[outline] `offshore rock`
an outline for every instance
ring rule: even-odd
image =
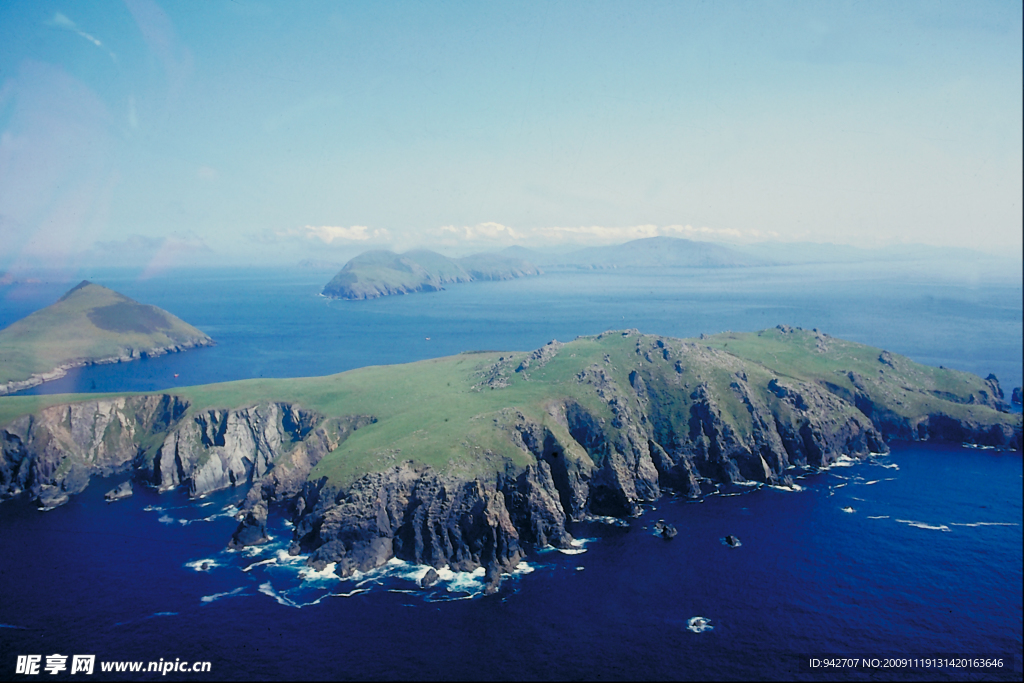
[[[104,495],[104,499],[108,502],[112,502],[133,496],[133,489],[130,481],[126,481],[108,492]]]
[[[425,575],[419,580],[418,585],[422,588],[427,588],[435,584],[440,578],[438,572],[433,567],[429,567]]]

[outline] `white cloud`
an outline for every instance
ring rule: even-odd
[[[475,225],[458,228],[454,226],[444,226],[439,229],[441,237],[454,237],[466,241],[475,241],[479,240],[496,241],[508,243],[523,240],[525,236],[510,227],[494,222],[488,222]]]
[[[366,226],[353,226],[349,227],[333,226],[313,226],[307,225],[304,229],[304,237],[308,239],[318,239],[325,244],[331,244],[335,242],[357,242],[378,241],[391,241],[390,232],[385,229],[371,229]],[[293,231],[286,231],[282,233],[276,233],[280,236],[289,236],[296,233]]]
[[[487,222],[468,227],[444,226],[433,232],[448,244],[474,242],[507,244],[515,243],[539,246],[565,244],[592,245],[621,243],[633,240],[661,236],[668,236],[694,239],[740,241],[756,241],[779,237],[777,233],[754,230],[743,231],[730,228],[713,228],[706,226],[697,227],[677,224],[661,226],[650,224],[627,226],[560,226],[542,227],[519,230],[494,222]]]

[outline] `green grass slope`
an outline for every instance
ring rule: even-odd
[[[141,354],[183,345],[210,345],[212,341],[206,334],[169,313],[154,306],[142,304],[102,286],[83,281],[53,304],[14,323],[0,332],[0,385],[13,381],[25,380],[34,375],[52,372],[56,367],[127,356],[137,357]]]

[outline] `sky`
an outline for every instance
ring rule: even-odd
[[[140,266],[294,264],[303,259],[342,261],[366,249],[426,247],[454,255],[517,244],[533,248],[593,246],[658,235],[729,242],[824,242],[872,248],[911,243],[1015,254],[1022,251],[1022,4],[1016,1],[780,2],[343,2],[108,0],[5,0],[0,5],[0,268],[71,267],[85,263]]]

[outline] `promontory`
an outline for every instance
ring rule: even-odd
[[[68,369],[86,365],[130,361],[215,344],[209,336],[173,315],[155,306],[142,304],[98,284],[83,280],[53,304],[31,314],[0,331],[0,395],[16,392],[64,376]]]
[[[532,352],[474,352],[398,366],[369,367],[320,378],[252,380],[183,388],[168,393],[96,396],[33,396],[0,398],[0,497],[24,495],[50,508],[85,488],[93,476],[129,471],[135,483],[165,490],[185,486],[193,497],[230,487],[243,487],[247,494],[230,545],[239,546],[266,543],[268,515],[283,515],[293,523],[292,550],[320,569],[332,564],[339,577],[377,567],[394,557],[433,566],[465,570],[485,567],[491,588],[533,548],[571,545],[571,522],[598,516],[630,517],[668,490],[692,497],[714,483],[760,482],[788,487],[792,468],[823,468],[843,457],[860,458],[888,451],[888,440],[931,440],[1021,450],[1022,414],[1009,412],[996,378],[918,364],[901,355],[811,331],[781,326],[755,333],[725,333],[699,339],[674,339],[625,330],[548,344]]]

